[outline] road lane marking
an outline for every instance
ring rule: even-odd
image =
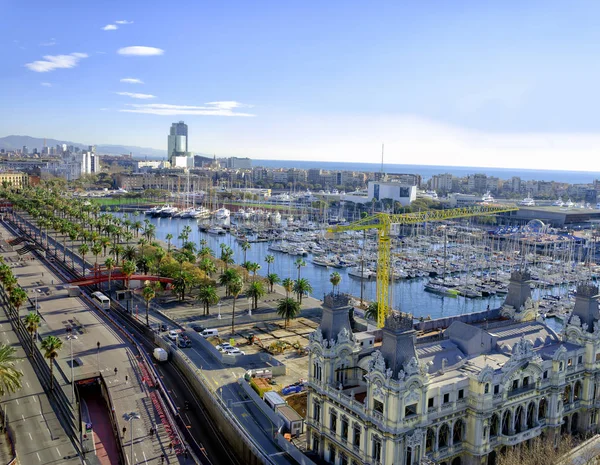
[[[147,462],[148,464],[147,459],[145,455],[145,453],[143,450],[144,461],[147,465]]]
[[[19,404],[20,406],[19,402],[18,398],[17,400],[16,398],[15,400],[18,406]]]
[[[28,432],[29,437],[30,435],[30,440],[33,440],[31,433]]]
[[[34,395],[33,400],[36,404],[37,402],[37,400],[35,396]]]
[[[36,452],[36,455],[39,461],[41,462],[41,457],[40,459],[39,453]]]
[[[22,415],[22,420],[25,421],[25,418],[23,414]]]
[[[60,449],[59,451],[58,447],[55,448],[59,457],[61,456]]]
[[[27,387],[30,388],[30,386],[28,382],[26,382]]]

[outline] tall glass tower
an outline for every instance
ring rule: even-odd
[[[173,156],[181,156],[188,152],[188,127],[182,120],[177,123],[173,123],[171,126],[170,131],[168,138],[168,158],[170,162]]]

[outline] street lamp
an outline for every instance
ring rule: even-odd
[[[100,345],[101,345],[99,341],[97,343],[97,359],[98,371],[100,374],[100,366],[99,357]]]
[[[216,317],[220,320],[222,318],[221,313],[221,302],[219,302],[218,305],[218,317]]]
[[[35,297],[35,311],[39,316],[38,303],[38,295],[41,291],[40,289],[36,288],[34,289],[33,289]]]
[[[252,316],[251,304],[252,300],[250,297],[248,300],[247,298],[248,302],[248,315],[251,316]]]
[[[130,443],[131,441],[130,450],[130,464],[132,465],[134,464],[133,455],[133,420],[138,420],[141,418],[139,414],[135,412],[131,412],[129,413],[124,415],[125,419],[129,421],[130,427]]]
[[[72,326],[71,328],[70,326],[66,328],[67,334],[67,338],[70,342],[71,362],[71,385],[72,389],[71,396],[71,401],[73,405],[75,401],[74,398],[74,368],[73,347],[72,345],[73,339],[78,339],[76,335],[72,334]]]

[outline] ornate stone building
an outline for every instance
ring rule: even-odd
[[[321,325],[309,338],[309,384],[307,414],[307,447],[328,462],[338,465],[370,464],[409,465],[424,463],[451,465],[494,464],[500,450],[542,436],[555,441],[562,432],[596,432],[598,418],[597,385],[600,381],[600,316],[598,308],[598,288],[591,285],[579,285],[575,310],[560,335],[549,328],[537,314],[537,306],[532,303],[527,272],[512,274],[502,318],[489,318],[489,312],[458,317],[445,327],[422,335],[409,314],[395,313],[388,317],[382,331],[353,333],[350,328],[348,302],[341,297],[326,299]]]

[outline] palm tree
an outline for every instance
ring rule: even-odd
[[[229,291],[228,287],[230,283],[236,279],[242,279],[236,269],[226,269],[219,277],[219,284],[223,285],[226,289],[226,296],[230,295],[229,294]]]
[[[20,287],[16,286],[11,290],[9,292],[9,301],[15,309],[18,316],[19,310],[22,305],[28,298],[27,292]]]
[[[13,393],[22,387],[21,380],[23,373],[15,368],[16,359],[14,355],[16,351],[14,347],[4,344],[0,345],[0,397],[2,397],[8,393]]]
[[[202,258],[198,265],[198,268],[206,273],[209,277],[214,273],[216,273],[217,270],[216,266],[212,260],[208,258]]]
[[[330,281],[332,285],[333,289],[332,288],[332,293],[335,293],[335,289],[340,283],[342,279],[339,273],[337,272],[333,272],[330,276]]]
[[[241,244],[241,248],[243,252],[244,256],[243,262],[245,263],[246,262],[246,258],[247,252],[251,247],[250,243],[247,241],[246,241]]]
[[[273,262],[274,263],[275,258],[273,255],[269,254],[265,256],[265,259],[264,259],[268,266],[267,273],[268,276],[270,273],[270,266]]]
[[[214,252],[209,247],[205,246],[201,246],[201,248],[198,253],[198,257],[202,259],[214,256]]]
[[[55,336],[51,335],[43,339],[42,342],[41,347],[44,352],[44,357],[49,360],[51,375],[50,379],[51,383],[50,389],[53,390],[53,364],[54,359],[58,356],[58,352],[62,347],[63,343],[61,339]]]
[[[298,275],[297,280],[300,280],[300,273],[301,267],[307,266],[306,265],[306,261],[302,258],[297,258],[294,263],[298,270]]]
[[[295,284],[295,281],[290,278],[285,278],[282,282],[282,286],[283,286],[286,292],[286,298],[288,298],[290,293],[293,289]]]
[[[219,297],[214,287],[210,285],[201,286],[199,290],[198,297],[197,295],[198,300],[202,302],[204,306],[204,314],[209,316],[210,312],[209,309],[211,305],[214,305],[219,302]]]
[[[116,264],[117,263],[119,263],[119,259],[122,255],[124,251],[124,247],[120,244],[114,244],[109,251],[109,253],[115,257]]]
[[[257,271],[261,268],[259,264],[254,262],[250,262],[246,263],[246,269],[249,271],[253,273],[253,280],[254,282],[255,278]]]
[[[274,284],[280,283],[282,281],[281,280],[277,274],[273,273],[272,274],[268,274],[266,277],[269,283],[270,287],[270,292],[274,292],[273,291]]]
[[[277,306],[277,314],[285,319],[285,327],[287,330],[289,320],[297,317],[301,310],[300,303],[293,299],[288,297],[280,300]]]
[[[234,334],[235,310],[236,301],[243,288],[243,283],[241,278],[233,280],[228,286],[228,290],[231,296],[233,296],[232,315],[232,324],[231,331],[232,337]]]
[[[156,294],[154,289],[150,285],[148,281],[145,283],[147,283],[143,289],[142,294],[144,299],[146,303],[146,324],[149,328],[149,313],[150,301],[155,298]]]
[[[124,251],[122,256],[123,260],[127,260],[131,261],[135,260],[137,253],[136,248],[130,245],[125,247]]]
[[[121,268],[122,272],[126,279],[126,286],[128,290],[130,287],[130,280],[131,276],[135,273],[136,269],[136,266],[134,262],[129,260],[125,260]]]
[[[375,300],[375,302],[371,302],[367,308],[364,315],[365,319],[369,319],[373,320],[378,321],[378,304]]]
[[[110,297],[111,290],[111,286],[112,272],[115,268],[115,261],[113,258],[109,257],[105,259],[105,267],[108,273],[108,289],[109,295]]]
[[[233,251],[230,247],[226,246],[222,248],[221,253],[221,260],[223,261],[225,269],[226,270],[228,269],[228,265],[234,263],[233,256]]]
[[[263,297],[266,293],[263,282],[261,281],[255,281],[250,283],[246,290],[246,295],[253,300],[253,309],[257,309],[258,305],[258,299]]]
[[[111,244],[110,238],[106,237],[101,237],[100,239],[100,243],[102,247],[103,251],[103,255],[106,255],[108,246],[112,245]]]
[[[94,267],[97,272],[98,264],[98,256],[102,251],[102,246],[100,242],[95,242],[91,249],[92,254],[95,256],[95,263]]]
[[[304,295],[312,292],[312,287],[307,279],[303,278],[302,278],[297,281],[296,282],[294,286],[294,292],[295,292],[297,296],[298,302],[300,304],[302,303],[302,299]]]
[[[37,312],[31,312],[25,317],[24,322],[27,330],[31,336],[31,347],[30,356],[33,357],[34,339],[35,334],[37,331],[41,320],[40,316]]]
[[[173,239],[173,234],[170,233],[166,235],[165,238],[167,241],[167,253],[171,253],[171,239]]]

